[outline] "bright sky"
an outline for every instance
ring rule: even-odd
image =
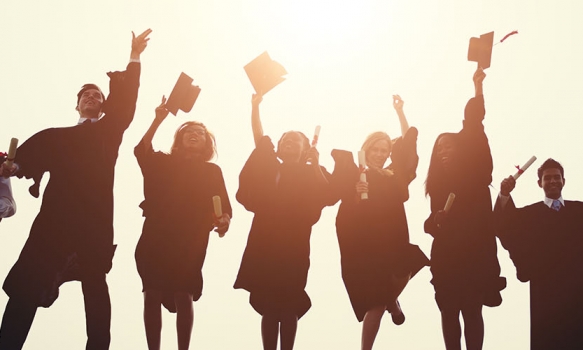
[[[150,124],[162,94],[168,94],[181,71],[190,75],[203,90],[191,113],[168,118],[158,132],[154,147],[168,151],[175,128],[185,120],[201,120],[216,134],[220,156],[216,162],[223,170],[235,215],[226,238],[212,235],[205,264],[203,297],[196,304],[192,349],[261,349],[260,317],[248,303],[248,292],[232,289],[253,216],[235,201],[239,173],[253,146],[250,118],[251,87],[242,67],[265,50],[288,70],[287,80],[266,95],[261,106],[264,132],[277,140],[283,132],[294,128],[310,135],[318,124],[322,126],[319,145],[322,164],[331,170],[334,165],[329,152],[334,148],[357,151],[368,133],[383,129],[395,138],[400,132],[390,95],[397,93],[404,99],[408,121],[419,129],[419,177],[410,185],[411,199],[406,203],[411,240],[429,255],[432,239],[423,232],[423,222],[429,213],[429,202],[422,193],[432,145],[438,133],[460,130],[465,102],[473,95],[472,75],[476,64],[466,61],[468,38],[495,30],[495,42],[514,29],[520,32],[495,48],[484,84],[487,111],[485,124],[495,164],[492,196],[496,196],[500,181],[534,154],[539,158],[534,167],[550,156],[560,161],[566,169],[565,199],[583,199],[583,164],[580,160],[582,104],[580,100],[583,54],[581,47],[583,3],[572,0],[542,1],[454,0],[334,1],[318,0],[114,1],[3,1],[0,5],[0,94],[3,122],[0,132],[0,149],[7,148],[12,136],[24,140],[46,127],[75,125],[78,117],[74,108],[79,87],[93,81],[107,90],[106,71],[123,70],[129,58],[132,29],[137,33],[152,27],[151,41],[142,56],[141,86],[135,118],[124,137],[116,170],[115,197],[115,241],[118,247],[108,279],[113,306],[111,350],[146,349],[142,315],[141,285],[133,257],[143,220],[138,205],[143,198],[142,176],[131,151]],[[340,276],[340,259],[334,224],[337,207],[325,209],[311,236],[311,265],[307,289],[314,307],[300,320],[295,349],[359,349],[361,324],[356,321]],[[444,349],[439,313],[434,300],[429,269],[423,269],[411,282],[399,299],[408,320],[400,327],[393,325],[388,315],[383,319],[375,349]],[[528,285],[517,282],[507,251],[499,250],[499,259],[508,282],[501,307],[484,309],[486,331],[484,349],[524,350],[529,348],[529,310]],[[80,283],[66,283],[53,307],[39,311],[24,349],[82,349],[86,340],[83,304]],[[28,195],[29,181],[14,179],[13,185],[18,207],[17,216],[2,221],[0,235],[0,281],[5,276],[19,255],[41,201]],[[529,204],[543,198],[532,169],[519,179],[514,195],[517,205]],[[175,315],[163,313],[163,349],[176,349]],[[8,298],[0,292],[0,313]]]

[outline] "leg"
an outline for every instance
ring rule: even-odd
[[[292,313],[286,313],[281,315],[280,322],[280,333],[281,337],[280,342],[280,350],[292,350],[294,345],[297,330],[298,316]]]
[[[460,310],[441,310],[442,326],[442,330],[446,348],[448,350],[461,350],[461,327],[459,317]]]
[[[363,323],[361,343],[361,350],[371,350],[373,346],[376,337],[379,329],[381,320],[384,313],[386,309],[386,306],[382,305],[367,311],[364,318]]]
[[[481,350],[483,345],[484,331],[484,324],[482,314],[482,304],[477,304],[463,309],[462,310],[462,316],[464,320],[464,332],[467,350]]]
[[[87,341],[86,350],[109,350],[110,338],[111,310],[111,305],[105,273],[91,273],[84,277],[82,281],[82,289],[84,297],[86,319]]]
[[[399,278],[392,275],[391,282],[394,292],[394,301],[387,307],[387,311],[391,314],[393,322],[397,325],[403,324],[405,320],[405,316],[402,311],[399,303],[398,298],[408,283],[410,279],[410,273],[409,275]]]
[[[22,349],[28,334],[36,313],[37,306],[26,302],[15,300],[14,298],[10,298],[7,303],[0,328],[0,350],[17,350]]]
[[[193,295],[185,292],[178,292],[174,294],[177,313],[177,319],[176,323],[178,343],[178,350],[188,350],[190,343],[192,333],[194,318]]]
[[[149,350],[160,350],[161,342],[162,314],[161,316],[162,293],[154,290],[148,290],[144,292],[144,322],[147,342]]]
[[[264,350],[276,350],[279,331],[279,320],[277,316],[268,314],[264,314],[262,317],[261,326],[261,330],[263,345]]]

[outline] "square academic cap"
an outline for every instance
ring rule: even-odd
[[[193,79],[186,74],[182,72],[179,77],[170,95],[166,104],[167,110],[174,115],[176,115],[179,109],[187,113],[191,110],[201,90],[198,86],[192,86]]]
[[[271,59],[267,52],[263,52],[263,53],[246,65],[244,68],[256,92],[256,93],[264,95],[273,88],[285,80],[282,76],[287,74],[287,72],[283,66],[277,62]]]
[[[489,68],[491,63],[492,49],[493,46],[494,32],[488,32],[490,33],[483,34],[478,38],[474,37],[470,38],[468,53],[468,61],[472,61],[477,62],[479,66],[483,69]]]

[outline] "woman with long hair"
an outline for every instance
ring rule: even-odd
[[[202,270],[208,244],[210,231],[214,228],[221,236],[228,230],[232,212],[221,169],[210,161],[215,155],[215,138],[201,122],[187,121],[178,128],[169,154],[153,150],[152,141],[155,133],[168,114],[165,97],[156,109],[154,121],[134,151],[144,177],[144,189],[145,199],[140,206],[146,219],[135,253],[138,271],[142,280],[144,297],[144,321],[149,350],[159,350],[161,337],[161,305],[178,315],[176,325],[179,350],[189,349],[194,317],[193,301],[200,299],[203,285]],[[220,196],[222,205],[222,217],[214,218],[213,196]]]
[[[497,257],[496,237],[492,221],[492,205],[489,187],[492,179],[493,162],[487,137],[484,130],[483,120],[485,115],[484,100],[482,84],[486,74],[479,67],[474,74],[475,96],[466,104],[462,130],[457,133],[443,133],[437,137],[432,153],[426,183],[426,193],[431,199],[431,213],[425,224],[425,231],[434,237],[431,253],[431,269],[436,301],[441,313],[442,327],[445,344],[448,350],[461,350],[461,336],[460,313],[464,320],[465,343],[468,350],[482,349],[484,334],[484,325],[482,315],[482,306],[498,306],[502,302],[500,291],[505,288],[505,279],[500,276],[500,268]],[[449,210],[445,211],[445,204],[451,192],[455,195],[455,200]]]
[[[407,220],[404,205],[409,197],[408,186],[415,177],[418,160],[416,149],[417,129],[409,127],[403,111],[403,101],[397,94],[393,98],[393,104],[401,123],[402,137],[393,142],[387,133],[381,131],[370,134],[363,144],[361,150],[365,152],[366,166],[366,182],[359,179],[360,172],[354,161],[350,152],[336,150],[332,152],[336,163],[331,182],[337,197],[342,200],[336,220],[337,233],[341,255],[342,276],[354,311],[358,321],[363,322],[361,344],[361,349],[366,350],[372,349],[383,316],[386,311],[391,314],[393,322],[400,326],[405,320],[405,316],[397,299],[410,279],[424,266],[428,265],[428,259],[416,245],[410,244]],[[385,164],[390,157],[392,161],[386,168]],[[364,193],[368,198],[362,199]]]
[[[234,288],[241,288],[250,292],[250,304],[262,316],[261,327],[264,350],[276,350],[279,337],[282,350],[292,350],[294,344],[298,320],[311,308],[311,302],[305,290],[309,265],[311,227],[319,220],[322,209],[328,199],[328,174],[324,168],[319,165],[319,155],[315,147],[311,147],[309,139],[302,133],[297,131],[289,131],[283,134],[276,149],[268,136],[264,136],[259,115],[259,105],[262,100],[262,95],[254,95],[252,99],[252,126],[255,143],[255,147],[240,174],[237,200],[249,211],[254,213],[253,221]]]

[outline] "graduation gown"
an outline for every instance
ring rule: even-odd
[[[250,292],[250,303],[258,313],[294,312],[300,318],[312,305],[305,290],[309,265],[311,227],[319,220],[322,208],[326,205],[329,198],[328,189],[318,184],[316,175],[312,166],[307,164],[285,164],[278,161],[272,142],[269,137],[264,136],[250,156],[240,174],[236,198],[245,208],[255,214],[234,288],[241,288]],[[326,177],[330,175],[322,168]]]
[[[503,210],[499,199],[495,207],[499,236],[504,247],[508,250],[516,268],[518,280],[530,283],[531,337],[531,350],[558,350],[583,349],[583,203],[578,201],[565,201],[565,205],[558,212],[548,207],[543,201],[521,208],[516,208],[511,197]]]
[[[70,127],[46,129],[32,136],[18,148],[15,161],[20,166],[15,176],[35,179],[35,183],[30,189],[31,194],[38,197],[41,178],[45,172],[50,172],[50,179],[45,190],[40,211],[33,223],[29,236],[18,259],[5,280],[3,288],[10,297],[23,298],[39,306],[48,307],[57,299],[59,286],[65,281],[82,278],[83,274],[102,274],[110,271],[115,247],[113,243],[113,195],[114,169],[123,135],[133,118],[138,93],[140,70],[140,63],[129,63],[126,71],[109,73],[110,81],[110,93],[103,105],[104,116],[95,123],[86,123]]]
[[[221,196],[222,212],[233,216],[221,169],[216,164],[203,161],[199,161],[161,152],[155,152],[150,148],[147,152],[141,142],[135,149],[135,154],[144,177],[144,191],[145,199],[140,205],[146,218],[141,236],[137,246],[135,255],[138,271],[142,279],[144,290],[152,289],[166,293],[166,299],[172,302],[163,304],[170,310],[174,312],[174,292],[187,292],[192,294],[195,301],[199,299],[202,293],[203,283],[202,270],[209,239],[209,233],[214,227],[213,195]]]
[[[411,128],[403,139],[398,139],[393,148],[392,161],[387,173],[373,170],[367,172],[367,181],[369,185],[369,199],[357,201],[355,185],[359,180],[359,171],[350,152],[334,150],[333,155],[336,163],[331,182],[335,195],[342,200],[336,219],[336,230],[341,255],[342,277],[357,319],[362,321],[367,311],[377,306],[388,305],[397,297],[393,281],[394,277],[401,278],[409,274],[413,276],[430,262],[418,246],[410,244],[409,235],[404,203],[408,198],[408,185],[414,179],[418,160],[416,149],[417,129]]]
[[[493,166],[489,143],[482,123],[485,113],[483,95],[469,100],[466,107],[462,130],[458,133],[448,136],[456,139],[456,154],[452,159],[451,170],[437,189],[429,193],[431,204],[431,214],[425,222],[425,231],[434,237],[431,252],[431,264],[432,280],[436,293],[436,299],[439,309],[463,307],[466,301],[479,302],[487,306],[498,306],[502,302],[500,291],[506,287],[506,280],[500,276],[500,268],[497,256],[496,235],[492,220],[492,202],[489,188]],[[454,193],[456,197],[444,223],[439,227],[435,224],[434,217],[436,212],[443,209],[449,193]]]

